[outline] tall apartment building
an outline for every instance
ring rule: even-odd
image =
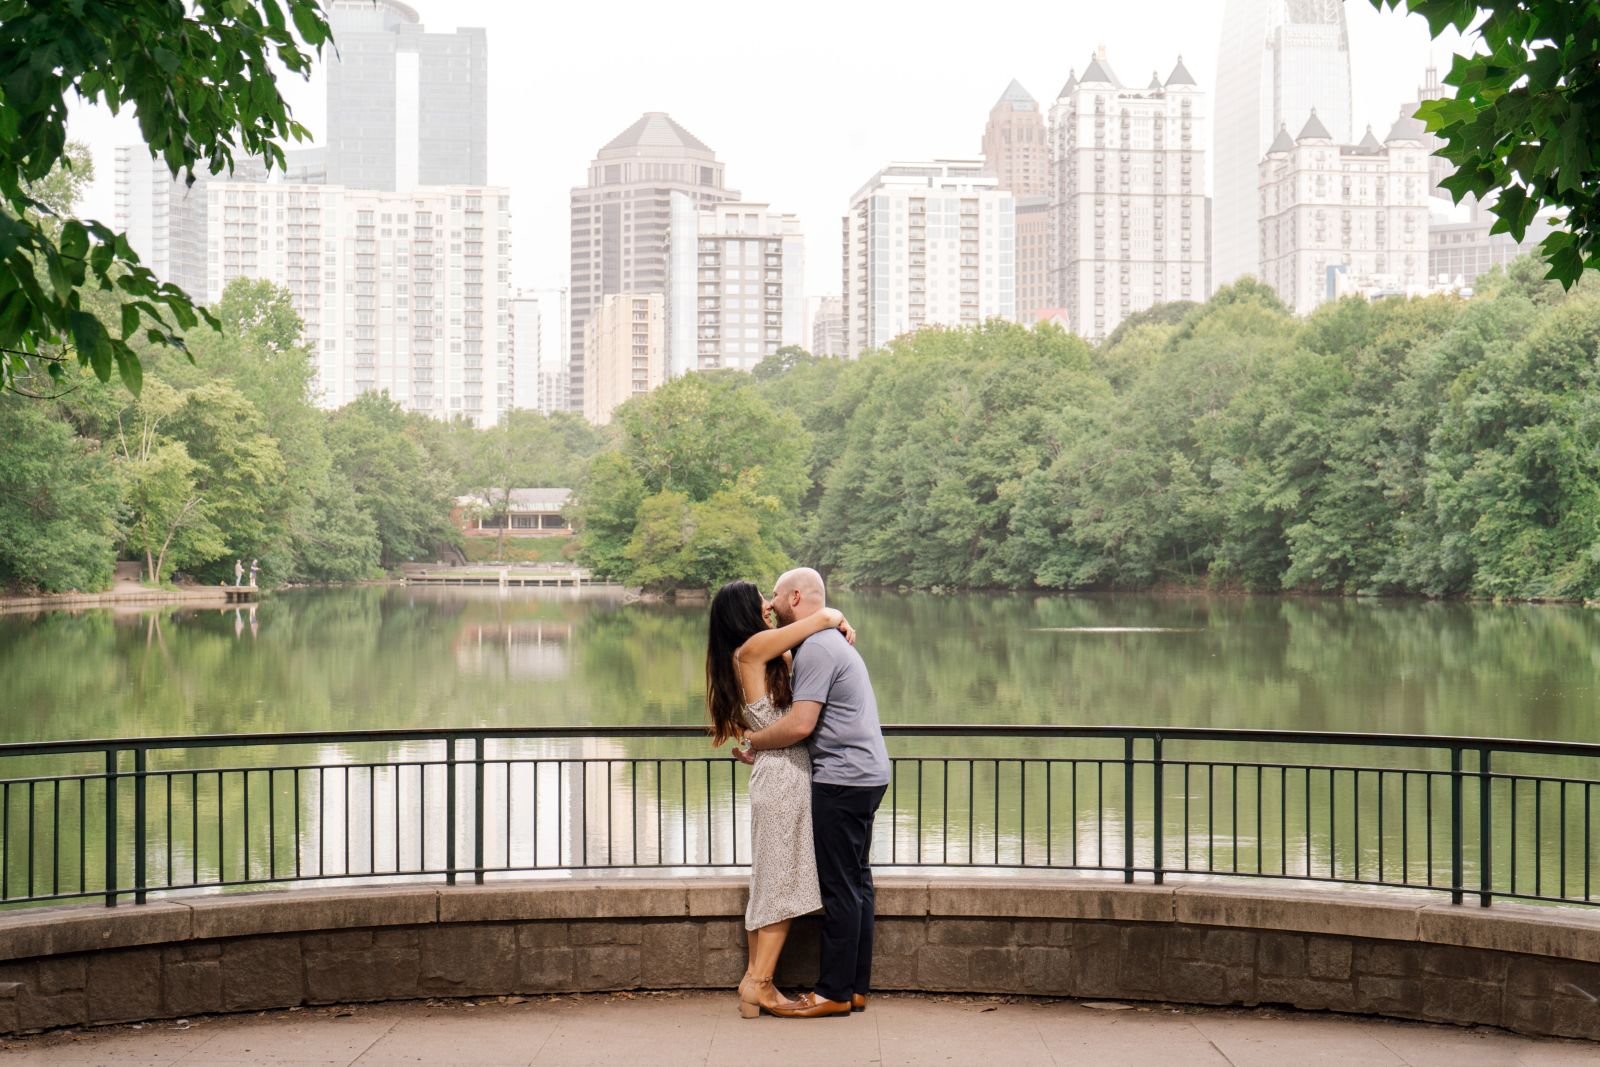
[[[846,354],[846,337],[843,301],[837,297],[829,296],[821,299],[813,317],[811,342],[809,351],[815,356],[842,357]]]
[[[192,186],[172,177],[164,160],[154,159],[145,144],[118,146],[115,151],[114,195],[114,219],[117,230],[126,234],[135,253],[160,279],[177,285],[192,295],[204,294],[207,284],[207,187],[215,178],[200,172]],[[259,159],[239,157],[229,178],[257,182],[266,178],[266,169]]]
[[[1015,207],[1016,229],[1016,304],[1019,322],[1032,323],[1041,312],[1056,305],[1052,268],[1052,222],[1053,216],[1051,200],[1049,196],[1027,196],[1017,198]]]
[[[768,205],[741,201],[702,205],[683,192],[672,193],[665,317],[668,377],[676,377],[691,371],[727,368],[749,370],[783,345],[804,345],[804,239],[797,217],[771,211]]]
[[[1167,301],[1205,299],[1207,288],[1204,97],[1180,58],[1164,81],[1156,74],[1145,89],[1125,87],[1118,79],[1101,50],[1080,78],[1070,79],[1051,111],[1052,159],[1055,182],[1052,215],[1056,305],[1065,310],[1071,328],[1085,338],[1102,339],[1130,314]]]
[[[661,293],[620,293],[605,295],[584,324],[585,333],[583,415],[594,425],[607,425],[617,407],[633,397],[643,395],[660,385],[665,378],[665,359],[663,297]]]
[[[519,290],[510,302],[510,342],[515,370],[515,407],[547,414],[568,409],[567,396],[566,302],[567,294],[565,289]]]
[[[1429,177],[1421,124],[1410,118],[1399,119],[1381,144],[1369,129],[1358,144],[1338,144],[1314,111],[1294,138],[1282,128],[1259,166],[1261,277],[1294,312],[1303,314],[1344,290],[1417,293],[1427,288],[1429,265]]]
[[[415,10],[398,0],[334,0],[327,12],[335,43],[327,52],[327,131],[324,139],[326,183],[356,188],[403,192],[419,185],[481,186],[487,183],[487,33],[482,28],[463,28],[451,33],[426,33]]]
[[[1049,189],[1049,147],[1044,118],[1037,101],[1014,78],[990,112],[981,145],[986,171],[996,176],[1002,189],[1009,191],[1019,198],[1046,195]]]
[[[571,249],[569,333],[569,400],[575,409],[586,411],[584,354],[587,320],[607,295],[621,293],[665,293],[667,281],[667,243],[673,192],[682,192],[699,205],[739,199],[739,193],[724,187],[723,167],[712,150],[663,112],[649,112],[599,150],[589,167],[587,185],[571,189]]]
[[[1015,319],[1015,200],[976,159],[892,163],[868,180],[854,195],[844,221],[844,297],[847,356],[854,358],[903,334],[930,325],[971,326],[993,317]]]
[[[212,182],[207,192],[207,279],[203,298],[214,303],[228,282],[237,277],[265,279],[286,287],[305,326],[304,341],[312,353],[321,405],[336,409],[365,392],[382,390],[407,409],[443,418],[464,417],[479,425],[493,424],[513,403],[515,386],[509,342],[510,203],[508,190],[496,187],[434,186],[401,193],[285,183]]]
[[[1537,218],[1529,225],[1522,241],[1518,242],[1508,233],[1489,233],[1497,218],[1481,205],[1474,203],[1468,210],[1465,205],[1448,215],[1435,214],[1430,218],[1429,233],[1428,277],[1431,285],[1472,289],[1483,274],[1495,268],[1502,268],[1523,255],[1536,252],[1540,243],[1555,227],[1553,219],[1547,216]]]
[[[1221,286],[1259,270],[1259,163],[1281,127],[1297,130],[1314,107],[1336,144],[1352,142],[1350,51],[1343,0],[1226,0],[1220,42],[1213,156],[1213,232],[1211,285]]]

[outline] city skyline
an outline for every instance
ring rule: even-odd
[[[607,51],[622,76],[595,77],[593,54],[572,44],[580,21],[499,2],[420,0],[412,4],[431,33],[483,25],[489,32],[489,182],[510,187],[515,202],[513,286],[522,289],[564,285],[569,265],[567,200],[599,146],[648,111],[665,111],[714,148],[727,169],[727,185],[798,216],[811,249],[833,248],[852,191],[887,159],[975,157],[989,109],[1014,77],[1035,94],[1044,109],[1070,69],[1102,42],[1118,57],[1119,71],[1166,68],[1179,52],[1201,86],[1213,88],[1223,2],[1153,5],[1134,27],[1124,14],[1097,10],[1075,13],[1071,30],[1028,38],[994,25],[958,37],[888,11],[852,12],[852,22],[867,39],[877,34],[925,58],[909,72],[849,64],[828,50],[834,24],[825,5],[802,22],[761,38],[773,66],[802,72],[799,77],[770,79],[759,94],[725,94],[719,78],[699,75],[682,50],[701,40],[707,55],[720,54],[702,30],[688,31],[642,5],[626,5]],[[1422,20],[1349,4],[1354,124],[1386,129],[1401,103],[1414,98],[1421,71],[1433,57],[1447,63],[1445,48],[1430,42]],[[90,144],[98,174],[83,207],[93,218],[112,219],[115,147],[138,139],[135,122],[77,108],[69,132]],[[284,80],[284,92],[314,134],[324,130],[322,84]],[[806,294],[837,293],[839,270],[831,255],[808,256]],[[586,89],[580,107],[568,102],[579,79]],[[681,38],[682,48],[662,47]]]

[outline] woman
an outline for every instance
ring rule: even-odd
[[[793,1004],[773,987],[772,977],[793,917],[821,909],[810,816],[811,762],[804,744],[787,748],[756,752],[750,780],[752,871],[746,922],[750,961],[739,986],[741,1016],[753,1019],[764,1009]],[[854,634],[841,613],[828,608],[778,629],[770,625],[771,604],[751,582],[735,581],[722,586],[711,602],[706,670],[708,707],[715,747],[773,723],[787,711],[791,700],[790,652],[811,635],[838,627],[853,644]]]

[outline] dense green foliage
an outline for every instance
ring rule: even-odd
[[[67,155],[68,97],[104,105],[114,114],[131,105],[145,140],[174,176],[230,170],[235,150],[283,165],[282,141],[307,137],[276,89],[275,66],[305,77],[330,32],[318,0],[0,0],[0,359],[0,390],[19,387],[35,395],[44,381],[63,386],[74,380],[72,360],[106,383],[114,367],[132,392],[140,391],[144,370],[140,341],[179,348],[202,313],[179,287],[159,282],[128,244],[126,236],[95,220],[79,220],[44,187]]]
[[[268,283],[237,280],[213,310],[222,330],[196,330],[192,336],[193,363],[157,347],[144,352],[148,376],[138,398],[101,389],[77,390],[51,401],[0,394],[0,587],[61,591],[104,589],[118,554],[143,562],[146,576],[165,582],[179,572],[206,583],[232,579],[234,560],[258,560],[265,584],[356,580],[411,559],[432,560],[460,539],[450,517],[456,497],[484,484],[486,452],[520,475],[574,480],[602,436],[573,417],[518,413],[503,426],[483,431],[407,414],[385,395],[368,395],[333,413],[314,406],[312,366],[286,293]]]
[[[1553,210],[1561,217],[1560,227],[1540,244],[1552,277],[1570,286],[1585,268],[1600,268],[1600,4],[1592,0],[1371,0],[1379,8],[1403,8],[1425,16],[1435,37],[1451,28],[1461,32],[1479,46],[1474,54],[1456,56],[1444,82],[1456,88],[1453,96],[1422,103],[1416,115],[1446,142],[1439,154],[1458,167],[1443,184],[1459,200],[1469,194],[1482,199],[1499,194],[1490,209],[1498,218],[1494,232],[1508,232],[1520,241],[1535,217]]]
[[[619,409],[623,439],[595,462],[578,511],[583,559],[602,573],[640,584],[699,586],[735,574],[763,581],[789,556],[851,583],[931,588],[1137,589],[1170,584],[1316,592],[1581,598],[1600,594],[1600,289],[1562,293],[1530,259],[1482,280],[1478,297],[1332,303],[1304,320],[1293,318],[1270,291],[1246,279],[1202,305],[1145,315],[1095,350],[1061,330],[994,323],[967,330],[924,330],[850,363],[787,352],[753,376],[677,383]],[[762,479],[797,455],[807,469],[767,491],[750,554],[702,552],[715,566],[692,567],[687,548],[716,515],[721,539],[750,517],[750,504],[712,497],[740,484],[740,467]],[[740,434],[737,411],[758,431]]]

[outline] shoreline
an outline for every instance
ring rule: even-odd
[[[221,606],[228,604],[227,595],[222,587],[191,586],[173,590],[163,589],[114,589],[99,593],[77,593],[18,595],[10,594],[0,595],[0,614],[17,611],[49,609],[104,608],[132,605],[162,606],[166,605]]]

